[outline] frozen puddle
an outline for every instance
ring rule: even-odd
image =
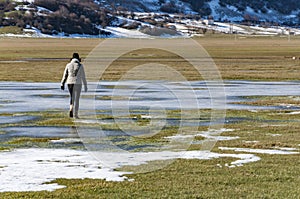
[[[109,152],[97,152],[96,157],[100,157],[99,161],[93,158],[89,152],[85,151],[66,149],[43,149],[39,148],[21,149],[16,149],[12,151],[0,151],[0,192],[19,191],[53,191],[66,186],[50,182],[58,178],[69,179],[81,179],[85,178],[98,179],[104,179],[110,181],[117,181],[132,180],[123,175],[129,173],[114,170],[124,166],[143,165],[150,161],[163,160],[172,160],[177,158],[206,160],[225,157],[236,158],[233,162],[226,164],[227,167],[235,167],[260,160],[259,154],[276,154],[280,155],[299,154],[299,150],[290,148],[262,149],[234,148],[220,147],[224,151],[232,151],[232,153],[215,153],[208,151],[194,151],[176,152],[172,151],[156,152],[115,153]],[[187,109],[208,109],[212,107],[209,90],[205,82],[197,81],[188,83],[180,82],[175,83],[161,82],[157,83],[141,81],[113,82],[100,81],[94,89],[90,89],[88,93],[84,93],[81,102],[81,109],[86,112],[95,110],[108,111],[108,115],[111,115],[110,110],[114,108],[122,110],[128,106],[128,98],[131,110],[147,110],[155,104],[159,104],[162,109],[170,110]],[[36,83],[0,82],[0,114],[44,111],[55,110],[68,110],[68,92],[60,90],[59,83]],[[225,81],[224,86],[227,99],[226,109],[267,109],[271,107],[261,107],[233,104],[231,103],[245,101],[247,96],[299,96],[299,82],[262,82],[240,81]],[[50,142],[55,144],[80,143],[76,129],[61,127],[21,127],[3,127],[4,134],[0,134],[0,140],[12,137],[32,137],[63,138]],[[197,98],[197,107],[189,103],[180,104],[172,92],[189,90],[191,86]],[[238,139],[240,137],[221,136],[220,133],[231,130],[222,129],[218,131],[201,132],[195,135],[214,141]],[[18,115],[13,117],[0,116],[0,125],[4,126],[11,123],[19,123],[36,118]],[[184,140],[190,135],[179,135],[167,138],[173,140]],[[100,122],[97,120],[82,120],[81,123],[93,124]],[[112,107],[112,100],[94,100],[93,95],[98,99],[105,99],[114,96],[114,107]],[[299,107],[292,107],[294,114],[299,114]],[[109,131],[107,135],[119,135],[118,132]],[[189,120],[184,124],[194,125],[194,120]],[[85,132],[92,135],[96,132],[92,129]],[[110,124],[109,120],[100,121]],[[165,92],[167,87],[171,92]],[[127,96],[133,92],[134,96]],[[89,87],[96,84],[92,82]],[[290,107],[282,107],[290,110]],[[281,136],[275,134],[270,136]],[[114,89],[116,85],[120,86]]]
[[[109,167],[101,165],[101,160],[94,159],[89,152],[76,150],[64,149],[47,149],[33,148],[29,149],[17,149],[10,151],[0,152],[0,177],[1,181],[0,188],[0,192],[43,191],[41,190],[52,191],[66,187],[65,186],[50,182],[58,178],[69,179],[82,179],[86,178],[95,179],[104,179],[108,181],[115,181],[134,180],[128,179],[124,175],[130,172],[122,172],[113,170],[123,166],[138,165],[145,164],[150,161],[161,160],[169,160],[178,158],[185,159],[192,159],[207,160],[216,158],[229,157],[238,159],[224,166],[230,167],[243,166],[244,164],[259,161],[261,158],[253,154],[221,154],[208,151],[196,151],[174,152],[169,151],[159,152],[127,153],[97,152],[97,157],[101,157]],[[296,154],[291,149],[285,150],[278,149],[271,152],[268,150],[256,150],[227,148],[223,147],[222,150],[230,150],[246,152],[273,154]]]
[[[38,118],[39,117],[29,116],[23,116],[19,115],[21,116],[0,116],[0,124],[4,124],[19,123],[24,122],[30,120],[34,120]]]
[[[25,137],[44,138],[74,138],[78,137],[78,135],[75,126],[74,128],[66,127],[49,127],[45,126],[47,127],[10,127],[1,129],[8,133],[1,135],[0,136],[0,140],[1,138],[12,137]]]
[[[113,101],[115,108],[124,108],[123,106],[128,105],[128,99],[130,99],[130,106],[135,108],[150,107],[154,104],[158,104],[167,109],[195,108],[204,109],[212,108],[210,91],[208,86],[214,87],[203,81],[195,81],[187,83],[184,82],[140,81],[108,82],[102,81],[98,83],[89,83],[89,88],[91,88],[88,93],[81,93],[85,96],[81,100],[81,109],[91,110],[111,110]],[[61,91],[59,83],[34,83],[12,82],[0,82],[0,113],[30,112],[51,110],[55,109],[64,110],[68,109],[68,91]],[[244,97],[255,96],[299,96],[299,82],[262,82],[240,81],[226,81],[220,87],[225,89],[226,98],[226,109],[270,109],[270,107],[249,106],[238,104],[231,104],[234,102],[248,101]],[[182,97],[187,103],[181,104],[173,93],[178,92],[184,96],[186,91],[192,89],[195,96],[198,102],[196,107],[188,102],[188,98]],[[107,97],[110,99],[111,95],[117,98],[113,100],[96,100],[94,97],[101,99]],[[299,110],[299,107],[285,107],[282,108]]]

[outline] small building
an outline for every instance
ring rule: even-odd
[[[202,21],[207,25],[214,25],[214,18],[211,16],[209,16],[208,19]]]

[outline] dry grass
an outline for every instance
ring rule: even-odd
[[[56,183],[67,186],[65,189],[61,189],[51,192],[44,191],[40,192],[23,192],[1,193],[0,197],[9,199],[20,198],[28,199],[35,198],[62,198],[66,199],[73,198],[289,198],[293,199],[298,197],[300,193],[299,185],[300,181],[299,174],[300,170],[299,163],[299,154],[291,155],[278,155],[256,154],[262,159],[258,162],[248,163],[241,167],[229,168],[223,165],[236,160],[232,158],[222,158],[210,160],[178,160],[164,168],[155,172],[126,175],[131,179],[135,180],[131,182],[127,181],[123,182],[109,182],[104,180],[82,179],[59,179],[55,180]],[[214,148],[214,152],[227,153],[235,153],[232,151],[221,151],[217,148],[222,146],[233,147],[237,147],[257,149],[276,149],[276,147],[290,147],[299,148],[300,133],[299,135],[300,126],[296,116],[288,116],[282,111],[272,111],[272,110],[253,112],[245,110],[229,110],[227,114],[228,119],[235,117],[245,119],[240,122],[225,124],[225,128],[229,128],[234,129],[234,131],[223,133],[222,136],[239,136],[240,139],[228,141],[219,141]],[[22,138],[13,140],[12,143],[30,145],[41,142],[39,146],[44,146],[43,142],[48,140]],[[61,117],[61,114],[50,113],[44,117]],[[204,127],[199,127],[199,131],[205,131]],[[276,134],[281,136],[272,136]]]
[[[0,38],[0,81],[26,81],[37,82],[60,82],[64,68],[73,52],[78,52],[82,57],[86,57],[93,48],[100,43],[100,40],[94,39],[42,39]]]
[[[300,182],[299,174],[300,170],[299,154],[293,155],[276,155],[256,154],[262,159],[257,162],[246,164],[242,167],[230,168],[223,166],[235,160],[231,158],[223,158],[211,160],[177,160],[166,168],[150,173],[128,175],[129,178],[133,178],[134,182],[109,182],[102,180],[84,179],[80,180],[68,179],[59,179],[54,182],[68,186],[67,188],[49,192],[45,191],[39,192],[1,193],[0,198],[22,198],[26,199],[37,198],[298,198],[300,194],[299,186]],[[269,80],[293,80],[298,79],[299,69],[298,70],[299,60],[291,60],[292,56],[299,56],[300,48],[300,40],[293,40],[289,43],[286,39],[278,38],[248,38],[235,40],[231,37],[206,37],[197,39],[213,57],[224,79]],[[0,60],[18,60],[28,58],[50,58],[50,61],[33,61],[21,63],[0,63],[0,81],[59,81],[61,77],[63,68],[71,54],[76,50],[84,57],[101,41],[94,39],[80,40],[72,39],[68,40],[50,39],[0,39]],[[238,118],[242,120],[225,124],[225,128],[235,129],[234,131],[223,133],[224,136],[239,136],[240,138],[236,140],[217,142],[214,151],[220,153],[219,146],[266,149],[273,149],[277,147],[293,147],[299,149],[300,131],[299,115],[288,115],[285,110],[272,110],[253,112],[245,110],[227,110],[227,120]],[[132,62],[127,59],[119,59],[106,73],[105,79],[118,79],[126,71],[132,67]],[[144,59],[154,54],[161,58],[179,58],[165,52],[158,52],[151,49],[127,54],[123,58],[135,58],[140,63],[146,63]],[[188,65],[181,62],[165,62],[172,65],[183,73],[190,79],[198,79],[193,71],[188,70]],[[44,119],[33,125],[55,125],[63,115],[54,114],[45,115]],[[272,105],[278,103],[291,103],[292,99],[283,97],[281,98],[259,99],[259,105]],[[71,121],[63,120],[58,125],[69,125]],[[199,127],[199,131],[205,131],[205,127]],[[222,153],[235,153],[232,151],[222,151]],[[171,134],[173,129],[169,130],[165,134]],[[198,149],[193,144],[192,149]],[[51,58],[60,58],[53,61]],[[223,165],[222,168],[216,165]]]
[[[210,54],[214,59],[222,75],[223,79],[236,79],[259,80],[294,80],[298,79],[299,68],[300,60],[299,62],[300,50],[300,39],[296,39],[289,41],[284,38],[273,38],[267,37],[265,38],[247,38],[235,40],[232,38],[202,38],[197,40]],[[296,60],[291,59],[295,56]]]
[[[271,80],[297,80],[299,72],[300,39],[294,39],[290,41],[280,37],[252,38],[236,39],[229,36],[222,37],[214,37],[196,38],[196,41],[204,47],[213,58],[221,73],[223,79]],[[60,80],[65,65],[73,52],[79,52],[84,59],[93,48],[100,44],[102,40],[98,39],[24,39],[0,38],[0,47],[0,81],[49,81],[56,82]],[[146,49],[129,53],[114,62],[105,74],[104,79],[113,80],[119,79],[123,74],[134,66],[147,63],[151,58],[159,59],[161,64],[165,64],[172,67],[177,70],[189,80],[198,80],[202,77],[195,71],[191,70],[190,65],[174,54],[153,49]],[[21,61],[27,62],[15,63],[8,63],[2,61]],[[296,60],[291,59],[295,56]],[[165,78],[162,74],[161,79]]]

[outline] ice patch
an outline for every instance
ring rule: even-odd
[[[61,91],[58,83],[32,83],[10,82],[0,82],[0,102],[7,102],[1,105],[0,113],[30,112],[57,109],[66,109],[66,103],[68,96],[68,91]],[[254,96],[268,96],[297,95],[299,84],[294,82],[262,82],[240,81],[226,81],[225,86],[227,98],[226,109],[240,109],[245,110],[249,108],[253,111],[253,106],[231,104],[234,102],[241,102],[243,97]],[[144,92],[137,93],[137,97],[142,100],[131,101],[132,106],[151,106],[154,102],[160,104],[165,108],[176,109],[195,108],[188,104],[180,104],[160,88],[153,87],[149,86],[144,88]],[[199,109],[208,109],[212,108],[211,100],[207,100],[207,96],[209,96],[209,91],[203,81],[190,82],[197,96]],[[100,87],[96,91],[98,96],[109,96],[113,95],[114,89],[106,87],[115,85],[117,82],[103,82],[99,83]],[[135,82],[125,81],[121,84],[124,85],[120,93],[127,93],[126,89],[130,92],[144,81],[133,81]],[[106,110],[111,108],[111,100],[101,100],[97,101],[94,108],[101,110]],[[90,104],[94,104],[94,99],[82,98],[81,101],[81,108],[82,110],[91,108]],[[191,86],[182,84],[177,85],[173,84],[167,86],[175,90],[180,89],[183,91]],[[258,106],[257,109],[270,109],[273,107]],[[117,100],[120,105],[124,104],[125,100]],[[88,87],[90,87],[97,83],[90,82]],[[88,95],[94,91],[90,91],[86,94]],[[123,95],[124,99],[125,99],[129,96]],[[148,85],[153,85],[151,81]],[[47,99],[47,103],[43,102]],[[106,91],[104,92],[97,92],[99,91]],[[238,95],[240,98],[236,99]],[[155,101],[152,99],[158,99]]]
[[[25,121],[37,119],[39,117],[29,116],[17,116],[13,115],[15,116],[0,116],[0,124],[5,124],[18,123],[25,122]]]

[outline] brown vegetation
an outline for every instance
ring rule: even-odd
[[[0,26],[16,26],[22,28],[29,27],[33,27],[37,28],[46,34],[57,34],[61,32],[68,34],[82,34],[99,35],[99,30],[95,26],[100,26],[105,27],[110,24],[113,18],[109,16],[107,10],[99,7],[95,2],[91,0],[83,1],[61,0],[54,1],[50,0],[37,0],[32,3],[8,1],[1,1],[0,4],[1,11],[0,12]],[[39,10],[38,6],[44,8],[43,10]]]
[[[300,40],[296,39],[290,42],[286,39],[282,38],[237,38],[236,40],[231,36],[222,37],[216,36],[205,36],[207,37],[195,39],[211,56],[215,62],[221,74],[223,79],[256,80],[280,81],[287,80],[299,80],[299,70],[300,60],[291,58],[292,56],[299,57],[300,47]],[[79,52],[84,59],[93,48],[97,46],[102,40],[96,39],[16,39],[2,38],[0,44],[0,81],[59,81],[61,77],[61,73],[71,54],[75,51]],[[180,71],[190,80],[197,80],[201,79],[200,75],[190,70],[190,65],[183,60],[178,60],[174,55],[156,50],[149,49],[125,55],[126,59],[120,59],[114,62],[109,71],[106,71],[105,79],[113,80],[118,79],[122,72],[127,71],[132,65],[132,60],[136,59],[137,63],[146,64],[149,57],[150,59],[156,58],[161,60],[165,60],[163,64],[175,66],[176,70],[180,67]],[[5,61],[23,61],[18,63]],[[22,71],[22,73],[16,73],[13,71]]]

